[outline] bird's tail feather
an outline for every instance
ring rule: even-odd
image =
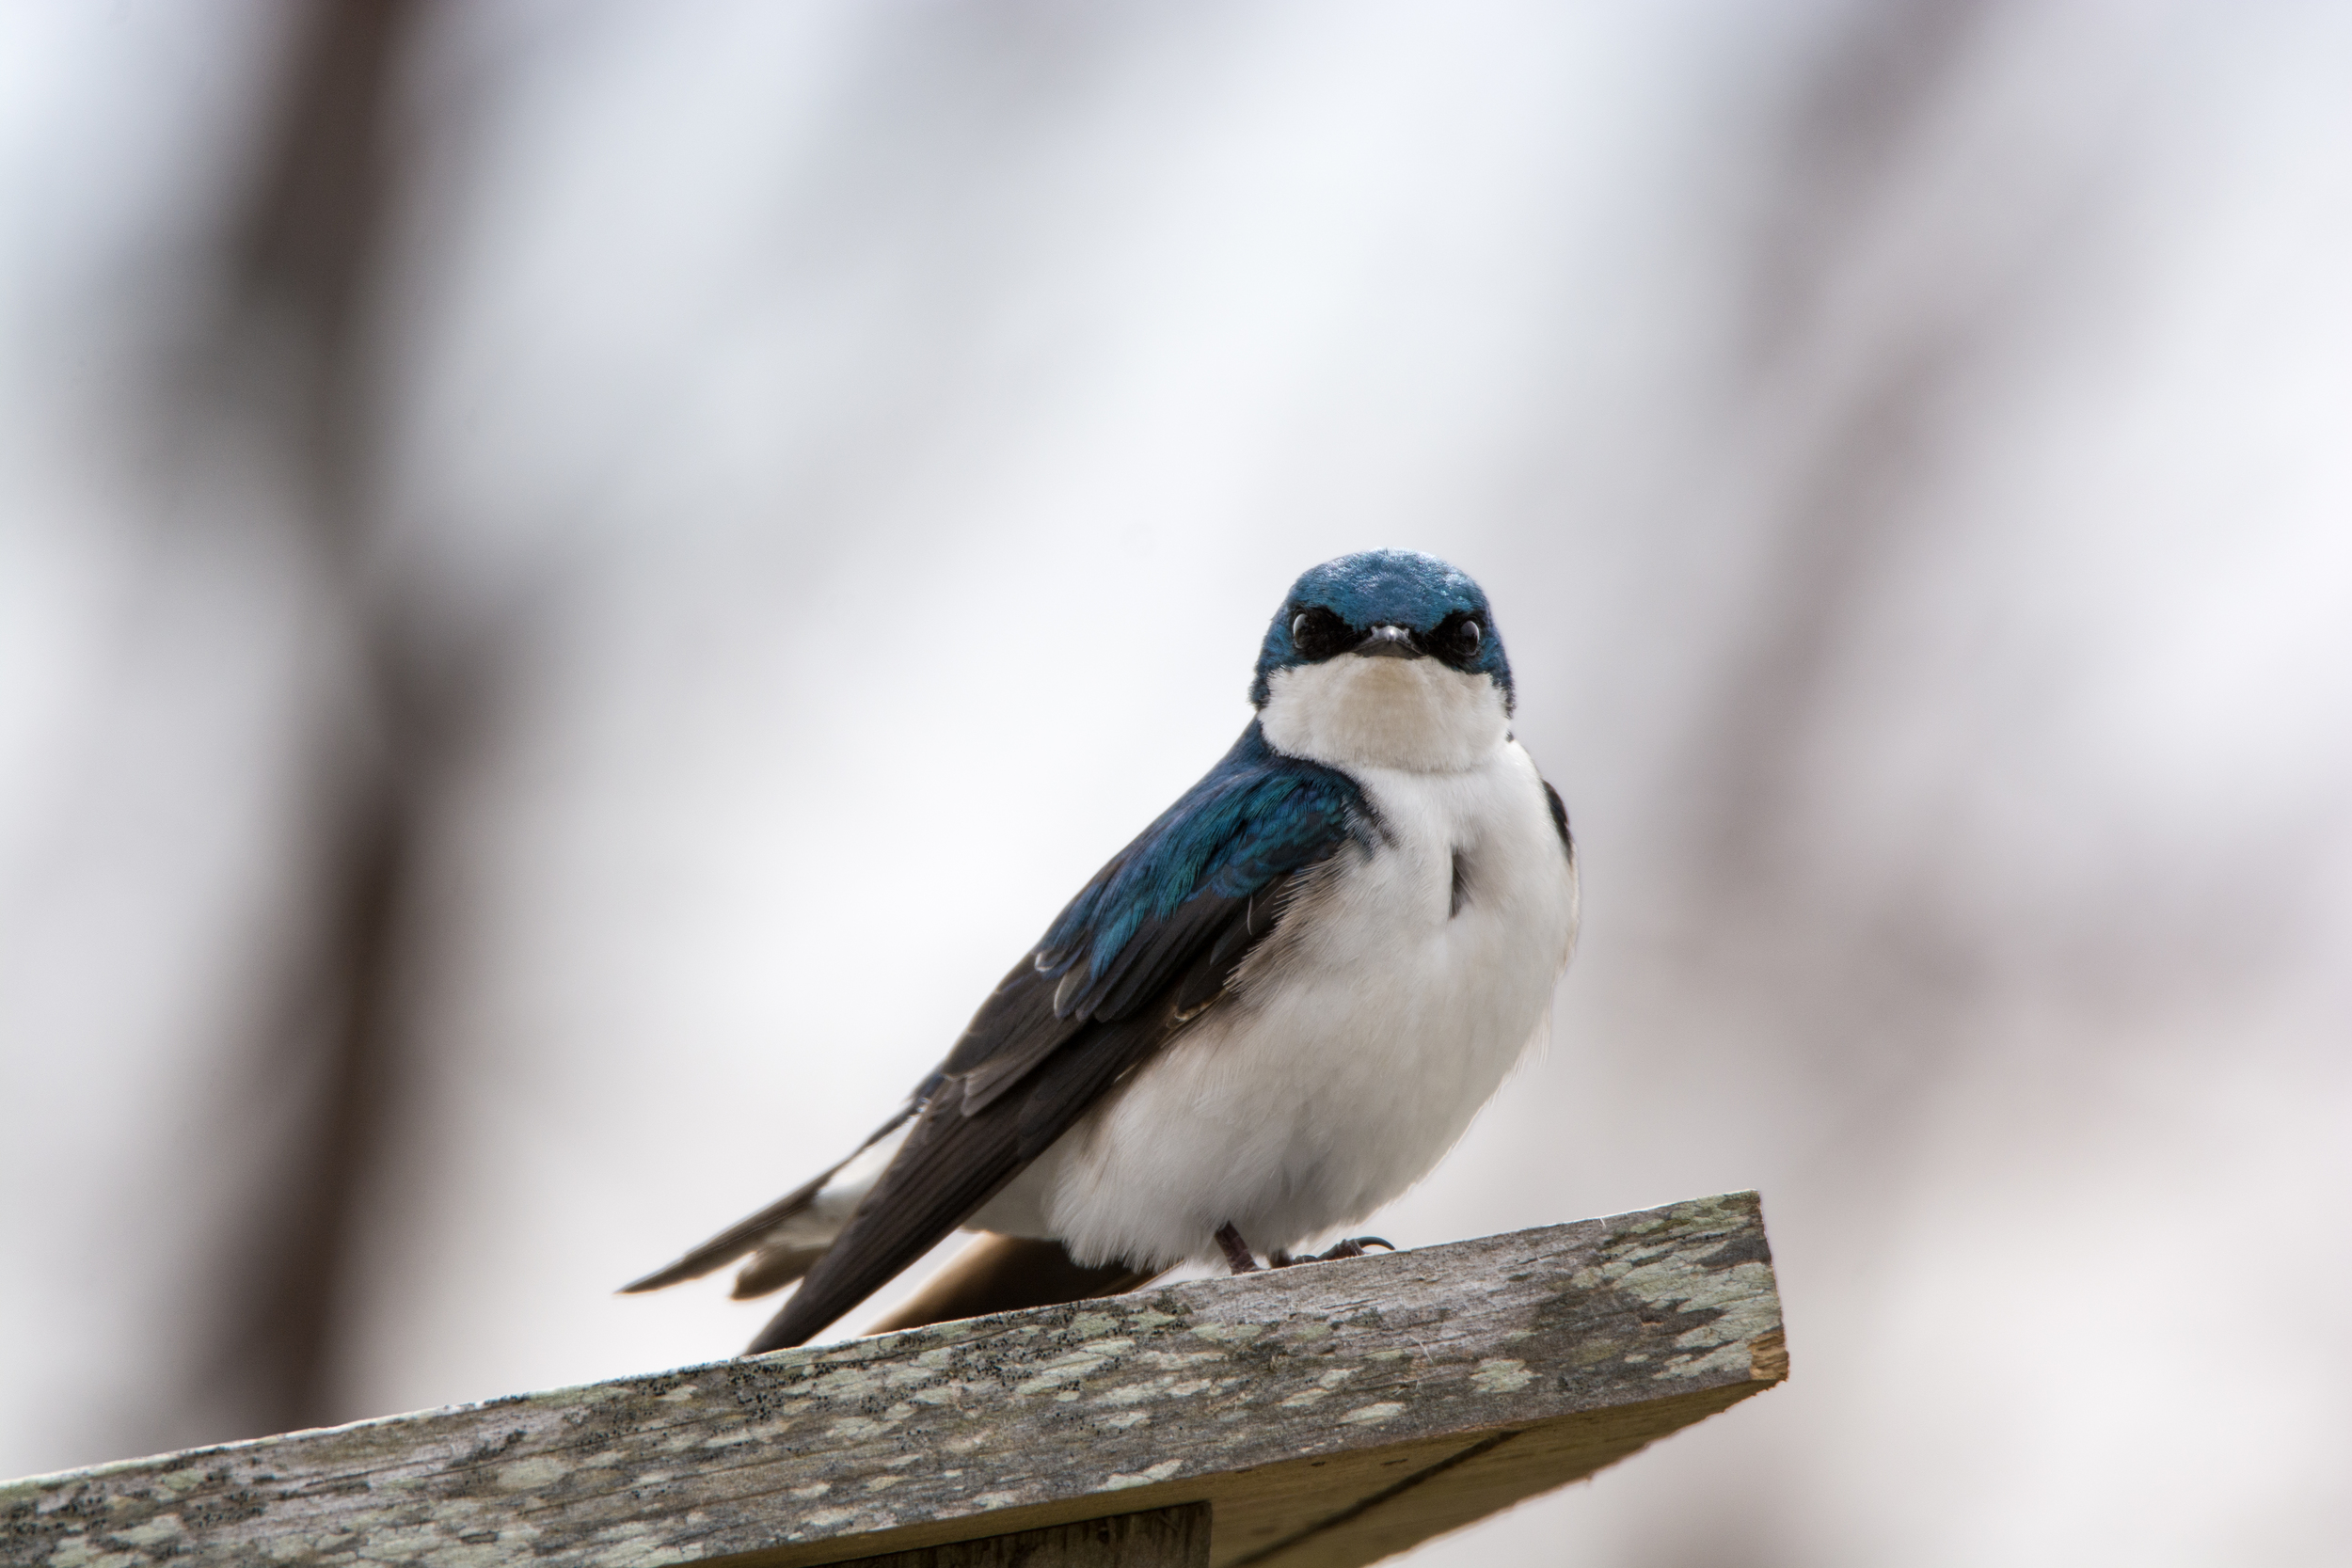
[[[707,1275],[758,1246],[773,1231],[808,1209],[818,1194],[840,1168],[838,1164],[770,1206],[726,1228],[669,1265],[622,1287],[621,1294],[653,1291]]]
[[[830,1238],[819,1244],[796,1245],[785,1241],[759,1248],[739,1275],[731,1291],[731,1299],[744,1300],[765,1295],[803,1278],[830,1247]]]
[[[891,1135],[899,1131],[915,1109],[912,1101],[852,1153],[775,1202],[725,1229],[669,1265],[623,1287],[620,1293],[639,1293],[700,1277],[750,1252],[755,1256],[738,1279],[733,1294],[739,1299],[767,1293],[801,1278],[827,1248],[898,1146]]]

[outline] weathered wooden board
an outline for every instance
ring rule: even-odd
[[[1757,1197],[1741,1193],[1462,1243],[1168,1288],[99,1467],[0,1486],[0,1561],[62,1568],[137,1568],[152,1562],[415,1563],[468,1568],[514,1561],[604,1568],[720,1560],[742,1568],[828,1563],[1182,1504],[1214,1504],[1212,1560],[1220,1567],[1341,1568],[1368,1561],[1590,1472],[1781,1379],[1788,1370],[1777,1299]]]
[[[1212,1511],[1207,1503],[1195,1504],[1121,1515],[855,1560],[834,1568],[1209,1568]]]

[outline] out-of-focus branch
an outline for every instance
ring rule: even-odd
[[[1867,605],[1915,487],[1910,483],[1979,322],[1920,309],[1869,335],[1864,362],[1830,368],[1858,257],[1874,240],[1915,167],[1923,130],[1945,107],[1998,0],[1922,0],[1911,5],[1857,8],[1852,24],[1823,55],[1796,99],[1778,147],[1747,266],[1746,404],[1770,443],[1790,443],[1792,459],[1767,526],[1777,545],[1754,594],[1758,617],[1746,656],[1732,666],[1705,755],[1709,869],[1717,895],[1774,900],[1787,893],[1775,828],[1792,818],[1790,790],[1857,612]],[[1779,420],[1786,401],[1819,392],[1805,418]]]
[[[334,1402],[336,1296],[350,1268],[358,1206],[386,1143],[386,1118],[402,1076],[401,933],[444,728],[393,604],[371,590],[363,571],[372,430],[369,306],[398,169],[388,113],[404,55],[424,11],[424,0],[338,0],[287,8],[294,36],[281,80],[279,106],[231,241],[215,362],[258,364],[256,397],[303,524],[357,689],[357,714],[320,713],[310,766],[319,824],[304,893],[315,936],[273,959],[258,1071],[284,1071],[289,1051],[316,1054],[304,1077],[317,1085],[260,1202],[245,1212],[246,1232],[222,1250],[224,1277],[208,1283],[221,1323],[215,1371],[253,1432],[281,1431],[342,1418]],[[238,351],[255,340],[268,346],[260,356]]]
[[[364,331],[368,291],[375,273],[389,197],[396,182],[397,144],[385,121],[399,62],[425,0],[340,0],[332,6],[295,5],[296,45],[290,53],[274,132],[232,243],[232,311],[247,321],[256,313],[277,318],[296,361],[287,371],[298,381],[293,458],[310,489],[315,525],[350,535],[358,522],[367,410]]]

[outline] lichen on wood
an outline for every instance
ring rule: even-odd
[[[1215,1504],[1213,1560],[1221,1567],[1362,1563],[1604,1465],[1787,1375],[1777,1298],[1756,1196],[1738,1194],[1466,1243],[1213,1280],[70,1472],[0,1486],[0,1561],[55,1568],[138,1568],[164,1560],[337,1565],[399,1561],[466,1568],[517,1561],[608,1568],[720,1560],[784,1565],[828,1562],[1198,1501]]]

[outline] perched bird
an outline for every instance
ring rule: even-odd
[[[803,1344],[961,1227],[985,1233],[882,1328],[1119,1292],[1189,1259],[1255,1269],[1257,1248],[1280,1266],[1306,1239],[1356,1223],[1406,1190],[1440,1160],[1517,1061],[1542,1037],[1579,927],[1578,878],[1566,811],[1511,732],[1513,678],[1484,593],[1469,577],[1426,554],[1388,549],[1340,557],[1300,576],[1266,631],[1249,693],[1256,714],[1224,758],[1090,879],[989,997],[944,1061],[856,1153],[628,1291],[650,1290],[703,1275],[748,1253],[737,1297],[800,1284],[748,1353]],[[1321,1256],[1354,1256],[1370,1237]]]

